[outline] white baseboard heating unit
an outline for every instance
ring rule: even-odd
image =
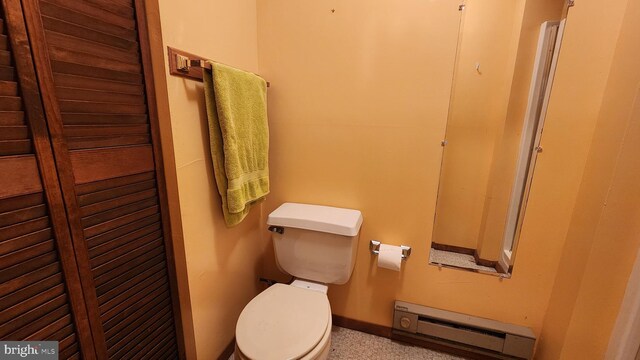
[[[532,330],[526,327],[507,324],[492,320],[441,310],[400,301],[396,301],[394,311],[393,334],[430,342],[498,359],[532,359],[536,339]]]

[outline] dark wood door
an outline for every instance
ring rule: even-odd
[[[81,289],[76,260],[48,134],[19,0],[2,0],[0,11],[0,298],[0,340],[58,340],[60,359],[95,359],[96,355],[90,330],[84,296]]]
[[[63,197],[96,352],[99,359],[158,359],[183,357],[183,348],[171,250],[157,121],[143,1],[111,0],[22,0],[28,30]]]

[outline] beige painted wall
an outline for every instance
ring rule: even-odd
[[[563,262],[559,269],[543,328],[540,353],[543,358],[558,359],[603,358],[640,243],[640,182],[640,91],[640,70],[637,66],[640,61],[640,4],[636,1],[616,1],[614,9],[610,10],[603,6],[586,5],[570,10],[577,13],[591,12],[616,21],[612,23],[615,31],[620,30],[614,59],[608,68],[604,63],[600,71],[608,76],[601,105],[597,129],[594,137],[588,162],[563,254]],[[586,43],[580,51],[588,57],[590,44]],[[627,9],[623,20],[620,14],[626,4]]]
[[[167,165],[174,174],[177,190],[172,200],[172,215],[179,214],[181,233],[174,234],[174,239],[180,239],[185,261],[177,264],[182,271],[180,275],[181,291],[188,291],[187,303],[182,306],[190,318],[186,322],[188,342],[188,359],[216,359],[234,338],[236,321],[243,307],[261,290],[257,281],[262,265],[262,254],[266,245],[261,236],[261,207],[254,208],[249,216],[236,228],[229,229],[224,225],[219,196],[215,186],[208,144],[208,131],[202,84],[194,81],[167,75],[166,46],[170,46],[254,72],[258,71],[256,20],[256,5],[254,0],[192,0],[186,7],[184,1],[158,0],[163,42],[154,49],[155,61],[162,63],[164,74],[156,75],[156,82],[160,77],[165,83],[165,96],[160,95],[161,107],[169,108],[161,116],[164,134],[172,133],[171,138],[164,145],[164,152],[171,151]]]
[[[443,156],[433,238],[433,242],[477,250],[495,145],[505,122],[518,48],[519,33],[526,1],[480,0],[471,0],[466,2],[460,33],[459,45],[448,120],[446,130],[447,143]]]
[[[499,260],[503,245],[503,240],[508,208],[515,175],[524,120],[527,108],[531,81],[541,24],[546,21],[553,20],[560,20],[565,2],[564,0],[528,0],[525,6],[520,29],[515,67],[508,100],[506,116],[497,132],[494,145],[490,169],[490,173],[483,205],[477,250],[480,258],[495,261]]]
[[[605,28],[595,36],[583,25],[598,17],[590,12],[574,20],[570,18],[542,143],[546,153],[539,159],[519,248],[518,264],[511,279],[502,281],[496,277],[427,265],[437,190],[441,152],[440,143],[446,122],[450,77],[453,65],[458,14],[456,1],[429,2],[419,1],[354,1],[338,5],[327,1],[258,0],[258,33],[260,71],[271,83],[269,102],[272,139],[271,160],[273,191],[264,208],[266,214],[285,201],[325,204],[360,209],[364,217],[356,267],[350,283],[330,288],[329,296],[334,314],[382,325],[390,326],[392,304],[395,299],[531,326],[536,332],[540,331],[575,202],[598,112],[599,87],[606,82],[606,75],[598,73],[600,66],[609,62],[615,36],[615,18],[599,18],[598,27]],[[378,268],[368,250],[369,239],[378,239],[386,243],[411,245],[414,252],[399,274]],[[603,52],[587,63],[579,49],[586,40]],[[287,278],[276,269],[272,252],[265,257],[265,275]],[[607,12],[617,9],[614,4]]]
[[[338,5],[325,1],[257,0],[257,10],[252,1],[199,1],[187,8],[168,0],[160,0],[163,43],[260,73],[270,81],[269,100],[272,141],[271,163],[273,190],[261,214],[255,210],[241,227],[229,231],[223,224],[208,161],[201,85],[169,76],[166,82],[175,164],[171,164],[176,174],[184,241],[185,273],[180,280],[190,288],[193,328],[198,359],[215,358],[232,338],[235,321],[243,306],[257,293],[256,274],[285,278],[275,267],[271,247],[262,225],[264,216],[285,200],[349,207],[362,210],[365,218],[354,276],[348,284],[329,289],[333,313],[389,327],[393,299],[397,299],[530,326],[539,334],[545,324],[539,359],[573,358],[587,335],[584,320],[602,320],[611,323],[623,279],[612,282],[610,295],[597,294],[598,285],[609,280],[597,264],[598,254],[623,275],[628,263],[624,255],[620,267],[612,260],[637,246],[625,232],[621,245],[612,247],[603,229],[587,249],[577,247],[575,252],[589,257],[587,262],[571,260],[562,262],[574,248],[563,249],[565,238],[577,245],[575,220],[592,212],[578,212],[586,198],[578,192],[598,117],[604,118],[599,105],[607,87],[613,58],[627,0],[581,2],[571,10],[543,140],[545,150],[538,163],[520,243],[518,265],[511,279],[501,281],[495,277],[427,265],[437,190],[441,150],[439,143],[444,133],[456,38],[458,1],[426,2],[417,0],[397,2],[359,0]],[[369,239],[375,238],[387,243],[412,245],[414,252],[399,274],[377,268],[367,248]],[[609,199],[622,199],[631,181],[619,174],[617,195]],[[611,213],[604,230],[613,230],[633,217],[617,223],[620,210]],[[565,266],[582,264],[585,270],[579,277],[581,286],[572,288],[574,269]],[[606,327],[595,335],[598,349],[608,336]],[[576,292],[567,295],[558,289],[565,285]],[[213,34],[204,41],[192,33]],[[609,306],[603,316],[595,314],[603,306]],[[631,158],[619,162],[632,166]]]

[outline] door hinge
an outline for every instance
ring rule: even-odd
[[[463,11],[465,8],[465,4],[460,4],[458,8],[459,11]]]
[[[575,6],[575,0],[568,0],[567,5],[568,7],[572,7]]]

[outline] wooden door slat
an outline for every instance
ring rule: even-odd
[[[130,18],[134,16],[134,10],[132,6],[131,2],[127,2],[128,5],[123,5],[126,3],[122,1],[104,0],[87,0],[87,2],[91,3],[100,8],[123,17]]]
[[[129,232],[154,223],[159,223],[160,219],[159,214],[153,214],[153,215],[136,220],[128,224],[103,233],[86,239],[87,244],[90,249],[94,247],[116,238],[124,235]]]
[[[126,176],[111,178],[105,180],[77,185],[76,190],[78,195],[85,195],[89,193],[93,193],[133,184],[150,180],[155,180],[154,172],[153,171]],[[96,201],[92,201],[91,203]]]
[[[137,246],[134,245],[130,251],[126,253],[119,253],[117,257],[105,263],[99,265],[93,268],[94,277],[98,277],[103,274],[115,268],[135,259],[137,257],[141,256],[145,253],[150,253],[155,249],[161,249],[161,237],[156,239],[152,239],[145,243],[140,244]]]
[[[40,4],[41,13],[45,16],[47,16],[85,27],[97,31],[122,38],[132,41],[137,41],[137,32],[133,29],[122,27],[102,20],[101,17],[89,16],[81,12],[77,12],[67,8],[45,1],[41,1]]]
[[[52,327],[52,324],[60,324],[57,326],[62,327],[67,325],[70,317],[68,304],[65,304],[33,322],[28,324],[22,328],[15,332],[11,333],[8,337],[29,340],[39,337],[50,335],[51,333],[56,331],[56,329]]]
[[[89,40],[51,31],[45,31],[46,38],[50,49],[53,47],[57,47],[65,49],[82,49],[83,52],[91,54],[95,56],[99,56],[110,59],[132,64],[138,63],[140,53],[131,51],[125,51],[121,49]]]
[[[144,90],[142,84],[138,84],[127,82],[116,81],[87,76],[58,73],[54,73],[54,82],[57,87],[77,88],[81,89],[97,91],[113,92],[118,93],[139,95],[144,94]]]
[[[4,213],[0,213],[0,227],[7,226],[46,216],[47,214],[47,207],[43,204],[41,205],[37,205]]]
[[[10,66],[0,66],[0,81],[5,81],[12,82],[17,80],[17,78],[16,73],[14,68]],[[0,49],[2,42],[1,44],[2,39],[0,37]]]
[[[9,212],[22,209],[28,207],[44,204],[44,198],[42,193],[34,193],[32,194],[18,196],[10,198],[0,199],[0,213]]]
[[[46,228],[50,226],[50,222],[48,217],[42,217],[12,225],[0,228],[0,241],[4,241],[9,239],[18,237],[32,233]]]
[[[122,114],[146,114],[146,105],[125,104],[107,103],[72,100],[59,100],[60,107],[63,112],[92,113]]]
[[[57,254],[54,252],[50,252],[36,257],[28,260],[20,264],[11,266],[4,269],[0,270],[0,282],[7,282],[13,279],[17,278],[21,276],[37,270],[46,266],[57,262]]]
[[[155,188],[149,188],[151,189],[144,190],[137,192],[125,195],[115,198],[91,204],[81,207],[81,215],[83,218],[97,213],[116,208],[117,207],[136,202],[141,200],[150,198],[156,196],[157,192]]]
[[[42,268],[23,275],[13,279],[9,281],[3,281],[0,285],[0,297],[3,297],[13,292],[16,292],[20,289],[26,286],[34,283],[38,281],[60,272],[60,268],[59,263],[54,263],[46,266]]]
[[[137,51],[138,46],[137,42],[126,39],[95,30],[59,19],[47,16],[42,16],[42,20],[45,30],[52,31],[84,39],[127,50]]]
[[[65,290],[63,284],[57,284],[57,285],[44,291],[39,293],[23,302],[21,302],[3,310],[0,314],[0,324],[9,322],[12,319],[20,316],[28,311],[36,308],[51,300],[64,294]]]
[[[96,287],[102,290],[115,284],[120,281],[119,277],[123,276],[128,271],[132,268],[141,263],[153,260],[155,260],[157,256],[162,254],[163,249],[161,248],[150,249],[148,253],[144,253],[140,252],[136,258],[131,257],[127,258],[122,266],[126,267],[115,267],[108,271],[96,275],[95,278]]]
[[[62,113],[62,117],[65,125],[96,125],[137,124],[147,124],[148,120],[146,115],[134,114],[108,114],[86,113]]]
[[[161,278],[148,285],[143,289],[108,311],[109,312],[101,313],[105,330],[108,330],[110,322],[119,322],[136,313],[139,308],[150,301],[154,297],[168,291],[168,285],[165,278]]]
[[[0,81],[0,95],[5,96],[18,96],[18,87],[16,82],[6,81]],[[11,64],[5,64],[4,60],[2,60],[3,56],[3,52],[1,50],[0,52],[0,66],[8,66]]]
[[[32,144],[31,140],[26,139],[24,140],[12,140],[0,141],[0,156],[20,155],[32,153]]]
[[[29,140],[29,134],[28,129],[26,125],[20,125],[18,126],[0,126],[0,141],[11,140],[19,140],[24,139]]]
[[[89,247],[89,254],[91,259],[95,259],[100,256],[107,254],[111,251],[121,246],[132,242],[135,240],[161,230],[160,223],[153,223],[153,224],[128,232],[121,236],[98,245],[93,247]]]
[[[69,9],[94,17],[100,18],[108,22],[125,28],[134,29],[136,28],[135,20],[129,16],[123,16],[110,12],[104,11],[104,7],[98,7],[89,3],[84,1],[62,0],[47,0],[47,2],[68,8]]]
[[[0,111],[0,125],[7,126],[16,126],[25,124],[24,115],[24,111]],[[2,81],[5,83],[12,83],[10,82]]]
[[[56,274],[37,280],[33,283],[25,282],[22,287],[0,298],[0,308],[7,309],[21,302],[26,301],[35,296],[51,288],[63,283],[63,279],[61,273],[56,273]]]
[[[123,146],[132,146],[149,144],[151,140],[149,135],[136,135],[130,136],[120,135],[112,136],[96,137],[72,137],[68,138],[68,146],[69,150],[77,150]]]
[[[173,323],[170,323],[168,328],[159,335],[154,337],[154,339],[149,343],[152,347],[148,352],[144,353],[138,353],[138,358],[144,360],[155,359],[159,359],[164,355],[166,350],[175,345],[175,337]]]
[[[21,330],[17,330],[32,323],[37,319],[65,305],[67,300],[65,294],[61,294],[53,299],[7,322],[0,324],[0,339],[10,334]],[[17,337],[22,338],[23,336]],[[31,334],[28,333],[24,335]]]
[[[155,314],[147,321],[140,327],[136,329],[133,329],[127,333],[127,337],[123,338],[120,342],[108,348],[108,354],[114,358],[122,358],[124,354],[126,354],[140,344],[144,342],[146,338],[154,335],[148,329],[162,329],[166,324],[171,323],[172,314],[168,310],[163,312]]]
[[[113,70],[106,68],[95,66],[79,64],[76,63],[53,60],[52,63],[52,70],[58,73],[88,77],[92,77],[109,81],[129,83],[133,85],[141,84],[143,80],[142,75],[126,72]],[[1,67],[0,69],[0,76],[1,74]]]
[[[55,246],[53,240],[49,240],[35,245],[30,246],[25,248],[0,257],[0,271],[6,268],[8,268],[26,261],[29,259],[51,252],[55,251]]]
[[[105,294],[98,298],[100,305],[100,309],[101,313],[105,314],[120,305],[130,300],[132,296],[136,295],[149,285],[159,280],[164,280],[165,276],[165,269],[161,269],[154,272],[151,269],[139,275],[137,278],[133,278],[116,291],[113,291]]]
[[[109,346],[123,338],[126,334],[126,328],[135,324],[137,320],[148,318],[150,314],[157,313],[168,304],[170,304],[170,298],[167,292],[157,292],[152,300],[148,302],[139,308],[136,313],[126,319],[127,321],[114,322],[105,333],[107,339],[107,345]]]
[[[0,242],[0,255],[4,255],[17,250],[40,243],[53,238],[53,236],[51,228],[46,228],[41,230],[11,239]]]
[[[158,204],[156,197],[152,197],[146,199],[109,210],[104,211],[100,213],[83,218],[82,221],[83,226],[89,227],[103,223],[126,215],[132,213],[154,206]]]
[[[12,64],[11,53],[8,51],[4,50],[0,50],[0,65],[5,66],[11,66]]]
[[[56,87],[56,94],[61,99],[68,100],[85,101],[107,103],[113,103],[137,105],[145,105],[145,98],[143,93],[138,94],[124,93],[109,91],[87,89],[66,87]],[[148,128],[145,133],[148,133]]]
[[[148,180],[144,181],[121,186],[115,186],[112,188],[98,191],[79,196],[79,202],[82,207],[110,200],[137,193],[154,189],[155,184],[155,180]],[[145,179],[148,176],[144,176]]]
[[[128,281],[130,279],[145,271],[150,268],[157,266],[166,266],[163,259],[162,254],[160,254],[145,261],[138,261],[132,268],[128,269],[117,276],[112,278],[108,281],[96,287],[96,293],[98,297],[99,297],[108,292]]]
[[[172,322],[168,322],[167,324],[163,324],[160,328],[155,331],[140,344],[133,349],[131,353],[126,355],[132,360],[147,359],[155,355],[158,349],[170,342],[170,338],[174,338],[173,332],[174,328]]]
[[[148,208],[110,220],[106,222],[86,228],[84,232],[86,237],[92,237],[105,232],[112,230],[116,228],[130,223],[148,216],[158,213],[158,206],[153,206]]]
[[[18,111],[22,109],[22,101],[20,97],[14,96],[0,96],[0,108],[4,111]]]
[[[135,75],[139,75],[141,71],[140,65],[135,63],[129,63],[109,58],[96,54],[88,53],[89,49],[84,49],[75,51],[55,46],[49,46],[49,52],[52,60],[57,61],[82,65],[103,69],[111,70],[119,72],[128,73]]]

